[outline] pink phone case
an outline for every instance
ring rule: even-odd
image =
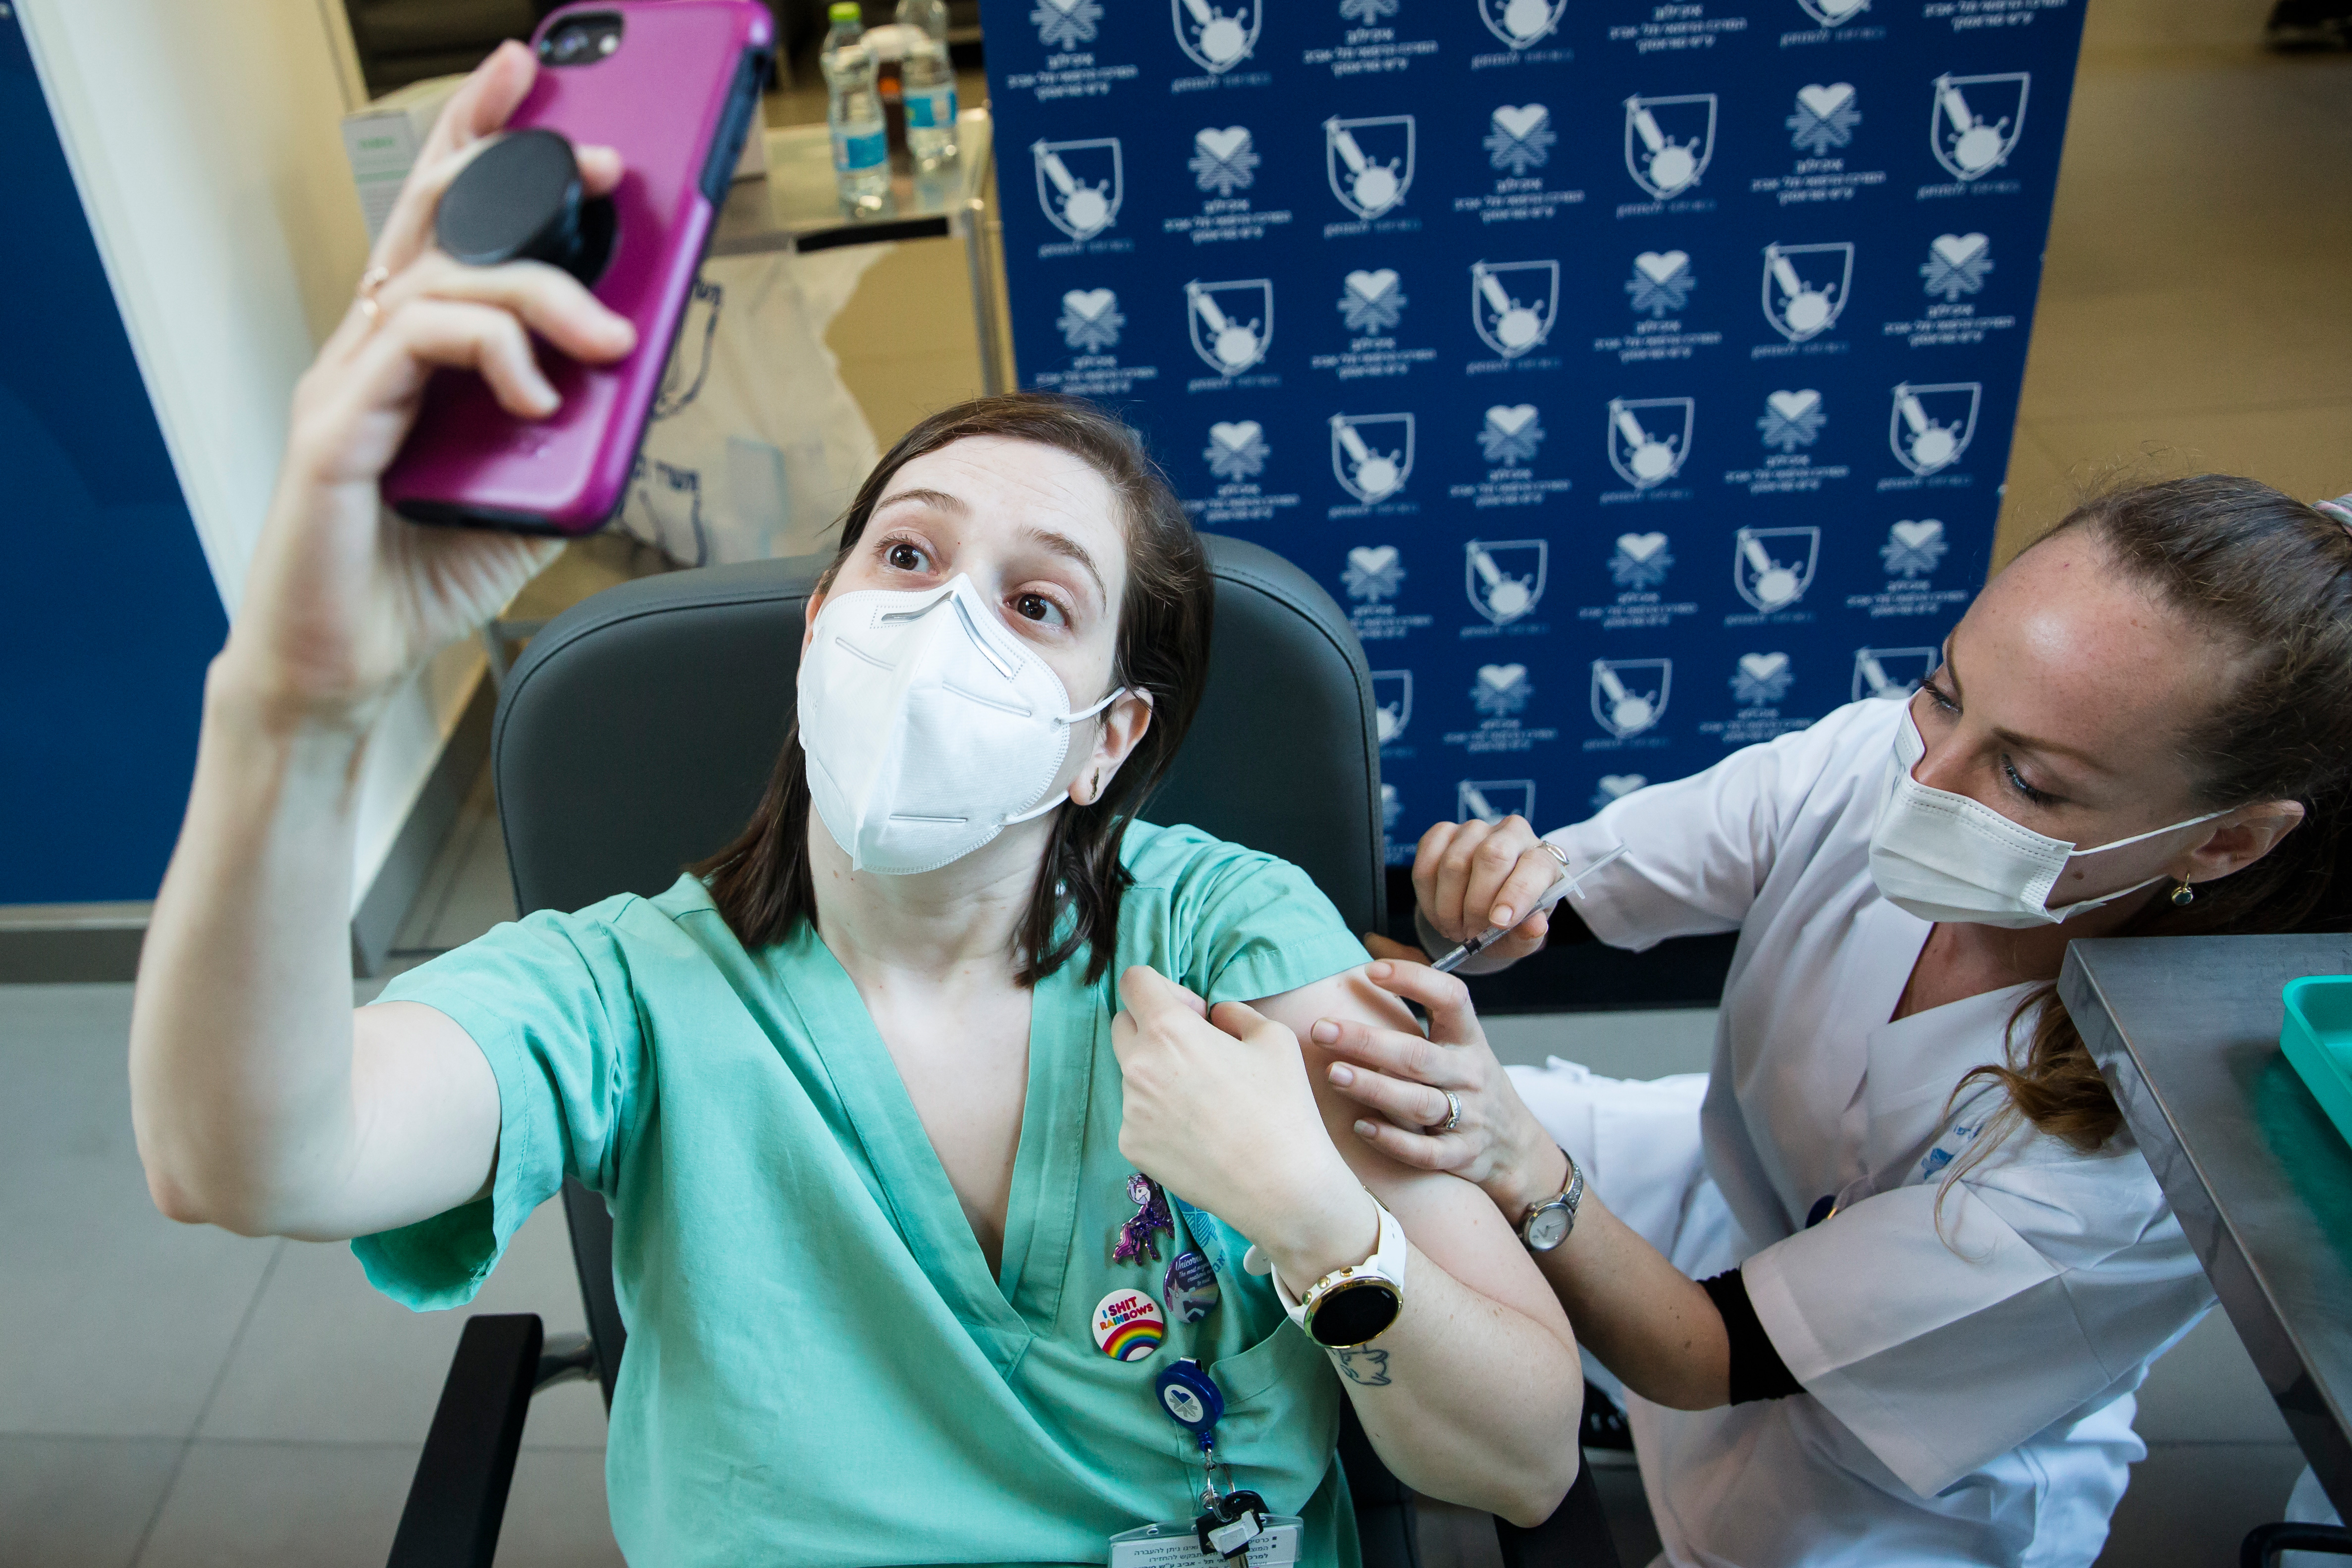
[[[609,56],[576,66],[541,62],[534,88],[510,121],[509,129],[547,128],[578,143],[616,147],[627,171],[612,198],[618,225],[610,261],[593,292],[637,327],[638,347],[624,361],[590,368],[541,342],[540,362],[563,403],[546,421],[521,420],[505,413],[475,374],[443,371],[429,384],[416,425],[381,482],[384,501],[411,520],[565,534],[588,533],[604,523],[622,503],[661,378],[744,136],[756,120],[773,37],[771,13],[754,0],[614,0],[559,9],[541,24],[532,46],[570,19],[619,16],[622,40]]]

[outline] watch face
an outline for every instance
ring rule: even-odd
[[[1328,1292],[1317,1302],[1306,1326],[1311,1338],[1328,1348],[1342,1349],[1360,1345],[1377,1337],[1394,1322],[1401,1311],[1401,1298],[1394,1286],[1382,1279],[1364,1279],[1348,1282]]]
[[[1528,1246],[1534,1250],[1548,1251],[1557,1247],[1569,1234],[1572,1218],[1565,1205],[1554,1204],[1538,1210],[1529,1220],[1525,1237]]]

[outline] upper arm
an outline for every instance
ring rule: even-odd
[[[354,1009],[352,1088],[356,1131],[354,1152],[339,1190],[321,1210],[320,1234],[304,1239],[344,1238],[404,1226],[457,1206],[487,1192],[498,1153],[500,1100],[497,1080],[479,1046],[454,1018],[420,1002],[395,1002]]]
[[[1354,969],[1252,1004],[1257,1011],[1290,1028],[1299,1038],[1319,1112],[1335,1146],[1358,1178],[1394,1214],[1417,1249],[1468,1289],[1540,1324],[1570,1348],[1574,1339],[1561,1307],[1508,1222],[1478,1187],[1450,1173],[1415,1170],[1392,1161],[1353,1134],[1352,1124],[1362,1110],[1330,1087],[1324,1073],[1334,1058],[1313,1043],[1308,1033],[1317,1019],[1358,1020],[1374,1027],[1421,1032],[1403,1005]]]

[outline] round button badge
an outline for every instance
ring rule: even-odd
[[[1094,1338],[1104,1353],[1119,1362],[1135,1362],[1149,1358],[1165,1340],[1166,1321],[1159,1305],[1143,1291],[1122,1288],[1107,1294],[1096,1307],[1092,1321]]]

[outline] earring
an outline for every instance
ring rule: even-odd
[[[1092,799],[1089,804],[1099,802],[1103,793],[1102,777],[1098,767],[1093,774],[1090,785]]]
[[[2195,896],[2193,889],[2185,879],[2178,884],[2169,896],[2169,900],[2175,907],[2185,907],[2193,902]]]

